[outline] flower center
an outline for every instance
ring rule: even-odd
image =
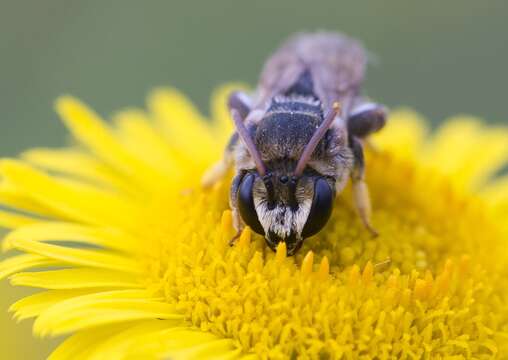
[[[178,199],[176,207],[167,210],[168,202],[159,202],[154,207],[150,227],[154,247],[145,261],[149,270],[149,284],[186,314],[188,322],[203,330],[236,340],[244,350],[268,356],[298,353],[304,349],[317,355],[332,354],[338,350],[355,355],[360,348],[377,350],[372,342],[392,346],[409,334],[418,334],[429,326],[435,331],[459,331],[473,325],[471,314],[457,315],[468,307],[467,301],[488,296],[491,289],[474,287],[474,281],[492,268],[487,254],[471,250],[482,248],[478,243],[487,239],[490,244],[499,245],[499,231],[489,220],[480,201],[457,194],[446,180],[435,174],[394,158],[389,154],[369,154],[368,180],[374,208],[373,223],[381,235],[375,239],[364,229],[351,205],[348,189],[337,199],[332,217],[326,227],[318,235],[308,239],[295,257],[287,258],[271,252],[260,236],[245,232],[233,248],[226,245],[234,233],[228,213],[228,182],[209,192],[196,189],[172,195]],[[422,339],[405,345],[408,351],[417,351],[424,343]],[[482,322],[489,322],[480,309],[469,309]],[[455,315],[445,318],[436,315],[447,309]],[[508,289],[507,281],[499,279],[501,287]],[[331,266],[329,275],[326,262],[321,261],[326,256]],[[304,258],[310,249],[315,255],[315,262],[312,256]],[[358,344],[358,348],[348,348],[343,344]],[[454,287],[455,283],[466,283],[470,286]],[[164,219],[171,215],[171,225]],[[427,318],[437,316],[435,321]]]

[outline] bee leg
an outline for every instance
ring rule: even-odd
[[[362,145],[358,139],[350,136],[350,147],[352,148],[354,157],[354,167],[351,175],[353,192],[353,200],[358,213],[362,222],[367,229],[375,237],[379,235],[371,223],[371,205],[368,187],[365,181],[365,171],[363,151]]]
[[[242,233],[242,230],[238,230],[235,234],[229,241],[229,243],[228,241],[229,246],[234,246],[237,241],[240,237]]]
[[[233,180],[231,185],[229,201],[230,207],[232,211],[232,220],[233,226],[237,231],[235,235],[230,239],[229,244],[232,247],[240,236],[245,226],[241,218],[237,205],[237,196],[240,184],[244,174],[241,173],[236,175]]]
[[[231,138],[226,148],[223,158],[217,163],[207,170],[202,178],[202,187],[207,188],[212,186],[221,179],[222,179],[232,166],[233,162],[233,149],[239,138],[235,132]],[[230,110],[234,109],[239,112],[240,116],[244,119],[247,117],[251,110],[251,101],[248,95],[239,91],[235,91],[230,94],[227,105]]]
[[[370,220],[371,214],[371,204],[367,185],[363,179],[359,180],[353,180],[353,190],[354,202],[362,222],[367,229],[372,235],[373,237],[377,237],[379,234],[377,230],[373,227]]]
[[[223,158],[206,171],[202,178],[201,183],[203,188],[210,188],[216,183],[223,178],[232,166],[233,160],[233,156],[231,152],[226,148]]]
[[[375,153],[379,153],[380,151],[380,149],[377,144],[374,143],[371,138],[368,138],[363,140],[363,143],[365,147],[366,148],[372,152]]]
[[[237,230],[236,231],[235,235],[229,240],[229,246],[233,246],[240,237],[242,233],[245,226],[244,225],[239,213],[237,209],[233,209],[232,212],[233,227]]]
[[[353,108],[347,122],[348,128],[348,132],[350,135],[360,139],[364,139],[369,135],[382,129],[386,123],[387,114],[387,110],[384,106],[374,103],[364,102]]]

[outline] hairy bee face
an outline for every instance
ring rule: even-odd
[[[253,171],[245,175],[241,181],[238,192],[238,208],[243,221],[256,232],[264,235],[268,245],[272,250],[276,249],[278,243],[285,242],[287,247],[288,255],[294,254],[302,245],[304,239],[317,233],[327,222],[331,214],[334,196],[333,181],[320,176],[303,176],[296,178],[285,175],[271,174],[262,178]]]

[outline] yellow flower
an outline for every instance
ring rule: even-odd
[[[263,239],[246,229],[234,248],[227,245],[234,232],[228,207],[229,177],[212,190],[202,190],[199,185],[202,172],[219,157],[232,129],[225,105],[225,87],[212,100],[211,121],[199,113],[189,101],[175,90],[157,90],[148,98],[148,111],[130,110],[119,113],[109,126],[78,100],[64,96],[57,101],[57,110],[75,139],[75,145],[61,150],[35,149],[24,153],[21,160],[3,159],[0,164],[0,225],[10,229],[3,242],[4,251],[18,250],[0,264],[0,277],[9,277],[11,284],[45,289],[11,305],[17,319],[35,318],[34,333],[41,336],[71,335],[52,354],[51,359],[245,358],[275,358],[388,359],[486,359],[508,355],[508,223],[508,177],[493,178],[508,159],[508,129],[483,126],[480,121],[462,116],[445,122],[433,137],[428,136],[425,121],[406,109],[394,112],[386,129],[373,140],[376,151],[368,152],[368,177],[374,209],[373,222],[381,235],[374,240],[362,226],[351,207],[349,188],[338,198],[332,218],[321,234],[307,240],[298,255],[287,259],[282,245],[275,254],[265,248]]]

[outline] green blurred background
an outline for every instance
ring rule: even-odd
[[[64,144],[67,137],[51,106],[58,94],[69,93],[80,97],[105,116],[124,106],[142,106],[146,94],[152,87],[169,84],[184,90],[206,113],[210,91],[225,81],[239,80],[254,84],[264,59],[288,34],[296,31],[322,29],[341,30],[362,40],[373,55],[373,63],[369,69],[366,88],[370,96],[390,106],[407,105],[424,114],[435,124],[445,117],[458,113],[473,114],[493,123],[507,123],[506,90],[508,83],[508,4],[507,0],[389,1],[297,1],[293,0],[267,1],[214,0],[204,1],[98,1],[47,0],[43,1],[0,1],[0,156],[12,156],[31,146],[55,146]],[[29,322],[17,326],[5,312],[7,305],[23,294],[24,290],[11,290],[3,281],[0,285],[0,359],[43,359],[48,353],[52,342],[31,339]]]

